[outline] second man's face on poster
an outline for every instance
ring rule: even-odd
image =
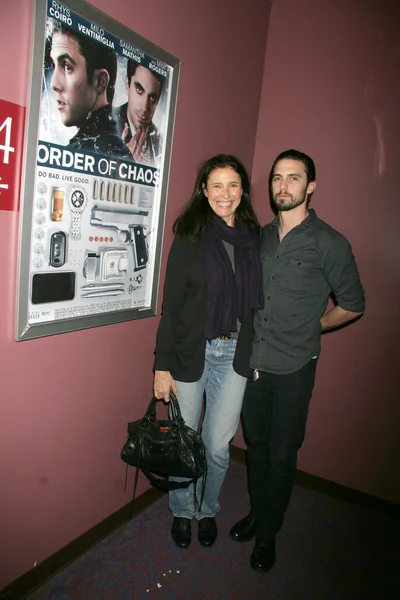
[[[95,108],[97,96],[95,85],[96,79],[94,75],[92,84],[88,84],[86,61],[80,50],[79,44],[75,36],[66,33],[56,32],[52,36],[51,58],[54,64],[54,72],[51,81],[51,86],[56,93],[57,108],[60,114],[63,124],[68,127],[73,126],[80,127],[89,112]]]
[[[130,85],[126,81],[126,87],[128,98],[128,111],[130,119],[136,129],[141,128],[146,128],[151,122],[158,104],[161,91],[161,83],[150,70],[142,66],[138,66],[131,78]]]

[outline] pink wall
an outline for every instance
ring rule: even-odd
[[[20,343],[14,342],[14,287],[17,257],[18,214],[0,211],[0,250],[3,260],[0,306],[0,377],[1,387],[0,420],[0,536],[3,550],[0,565],[0,589],[128,502],[131,494],[123,492],[124,466],[119,457],[128,421],[141,417],[151,395],[153,350],[158,317]],[[145,3],[134,0],[96,0],[93,4],[181,59],[182,64],[165,233],[162,272],[163,279],[167,252],[172,239],[171,226],[181,206],[190,195],[197,166],[208,157],[219,152],[237,153],[250,170],[252,163],[267,30],[268,2],[260,0],[248,4],[243,15],[240,0],[216,3],[212,0],[189,4],[186,0],[155,0]],[[0,8],[0,98],[26,106],[30,38],[31,0],[13,0]],[[147,488],[142,479],[139,494]]]
[[[398,33],[400,29],[400,5],[389,0],[338,1],[304,0],[276,0],[271,10],[253,173],[259,215],[264,222],[272,218],[267,199],[267,182],[269,169],[276,154],[293,146],[311,155],[316,160],[318,185],[312,204],[320,217],[345,234],[352,243],[367,296],[367,312],[362,320],[343,330],[323,336],[323,347],[311,409],[306,442],[300,454],[299,468],[350,487],[396,502],[400,502],[400,480],[398,474],[400,455],[399,429],[400,417],[399,341],[398,306],[400,295],[400,250],[398,229],[400,221],[398,147],[400,138],[400,45]]]

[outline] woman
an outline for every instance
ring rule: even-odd
[[[189,427],[197,430],[202,410],[204,392],[206,398],[202,435],[206,447],[207,475],[200,513],[196,500],[202,496],[200,479],[195,495],[192,484],[189,488],[170,491],[169,506],[174,517],[171,533],[176,545],[187,548],[191,540],[191,520],[194,516],[199,522],[198,539],[203,546],[212,546],[217,536],[215,516],[219,510],[218,497],[229,463],[229,443],[237,429],[249,367],[252,338],[253,313],[263,305],[261,267],[259,255],[260,228],[251,204],[249,176],[243,166],[234,156],[218,155],[208,160],[200,169],[191,200],[173,225],[175,237],[170,251],[165,282],[162,315],[157,334],[154,369],[154,396],[168,401],[170,389],[177,395],[183,418]]]

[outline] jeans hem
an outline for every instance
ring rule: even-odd
[[[194,514],[190,516],[186,514],[181,514],[183,513],[178,514],[172,513],[174,517],[179,518],[186,518],[190,520],[194,518],[198,521],[199,521],[204,518],[215,518],[217,514],[218,513],[210,514],[205,514],[207,515],[201,514],[202,515]]]
[[[208,515],[201,514],[203,515],[196,515],[195,517],[198,522],[204,518],[215,518],[217,513],[214,514]]]

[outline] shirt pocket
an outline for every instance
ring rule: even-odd
[[[323,281],[321,279],[322,274],[319,267],[314,261],[298,259],[288,259],[284,265],[282,273],[282,288],[285,290],[295,294],[307,294],[312,295],[318,292],[320,285]]]

